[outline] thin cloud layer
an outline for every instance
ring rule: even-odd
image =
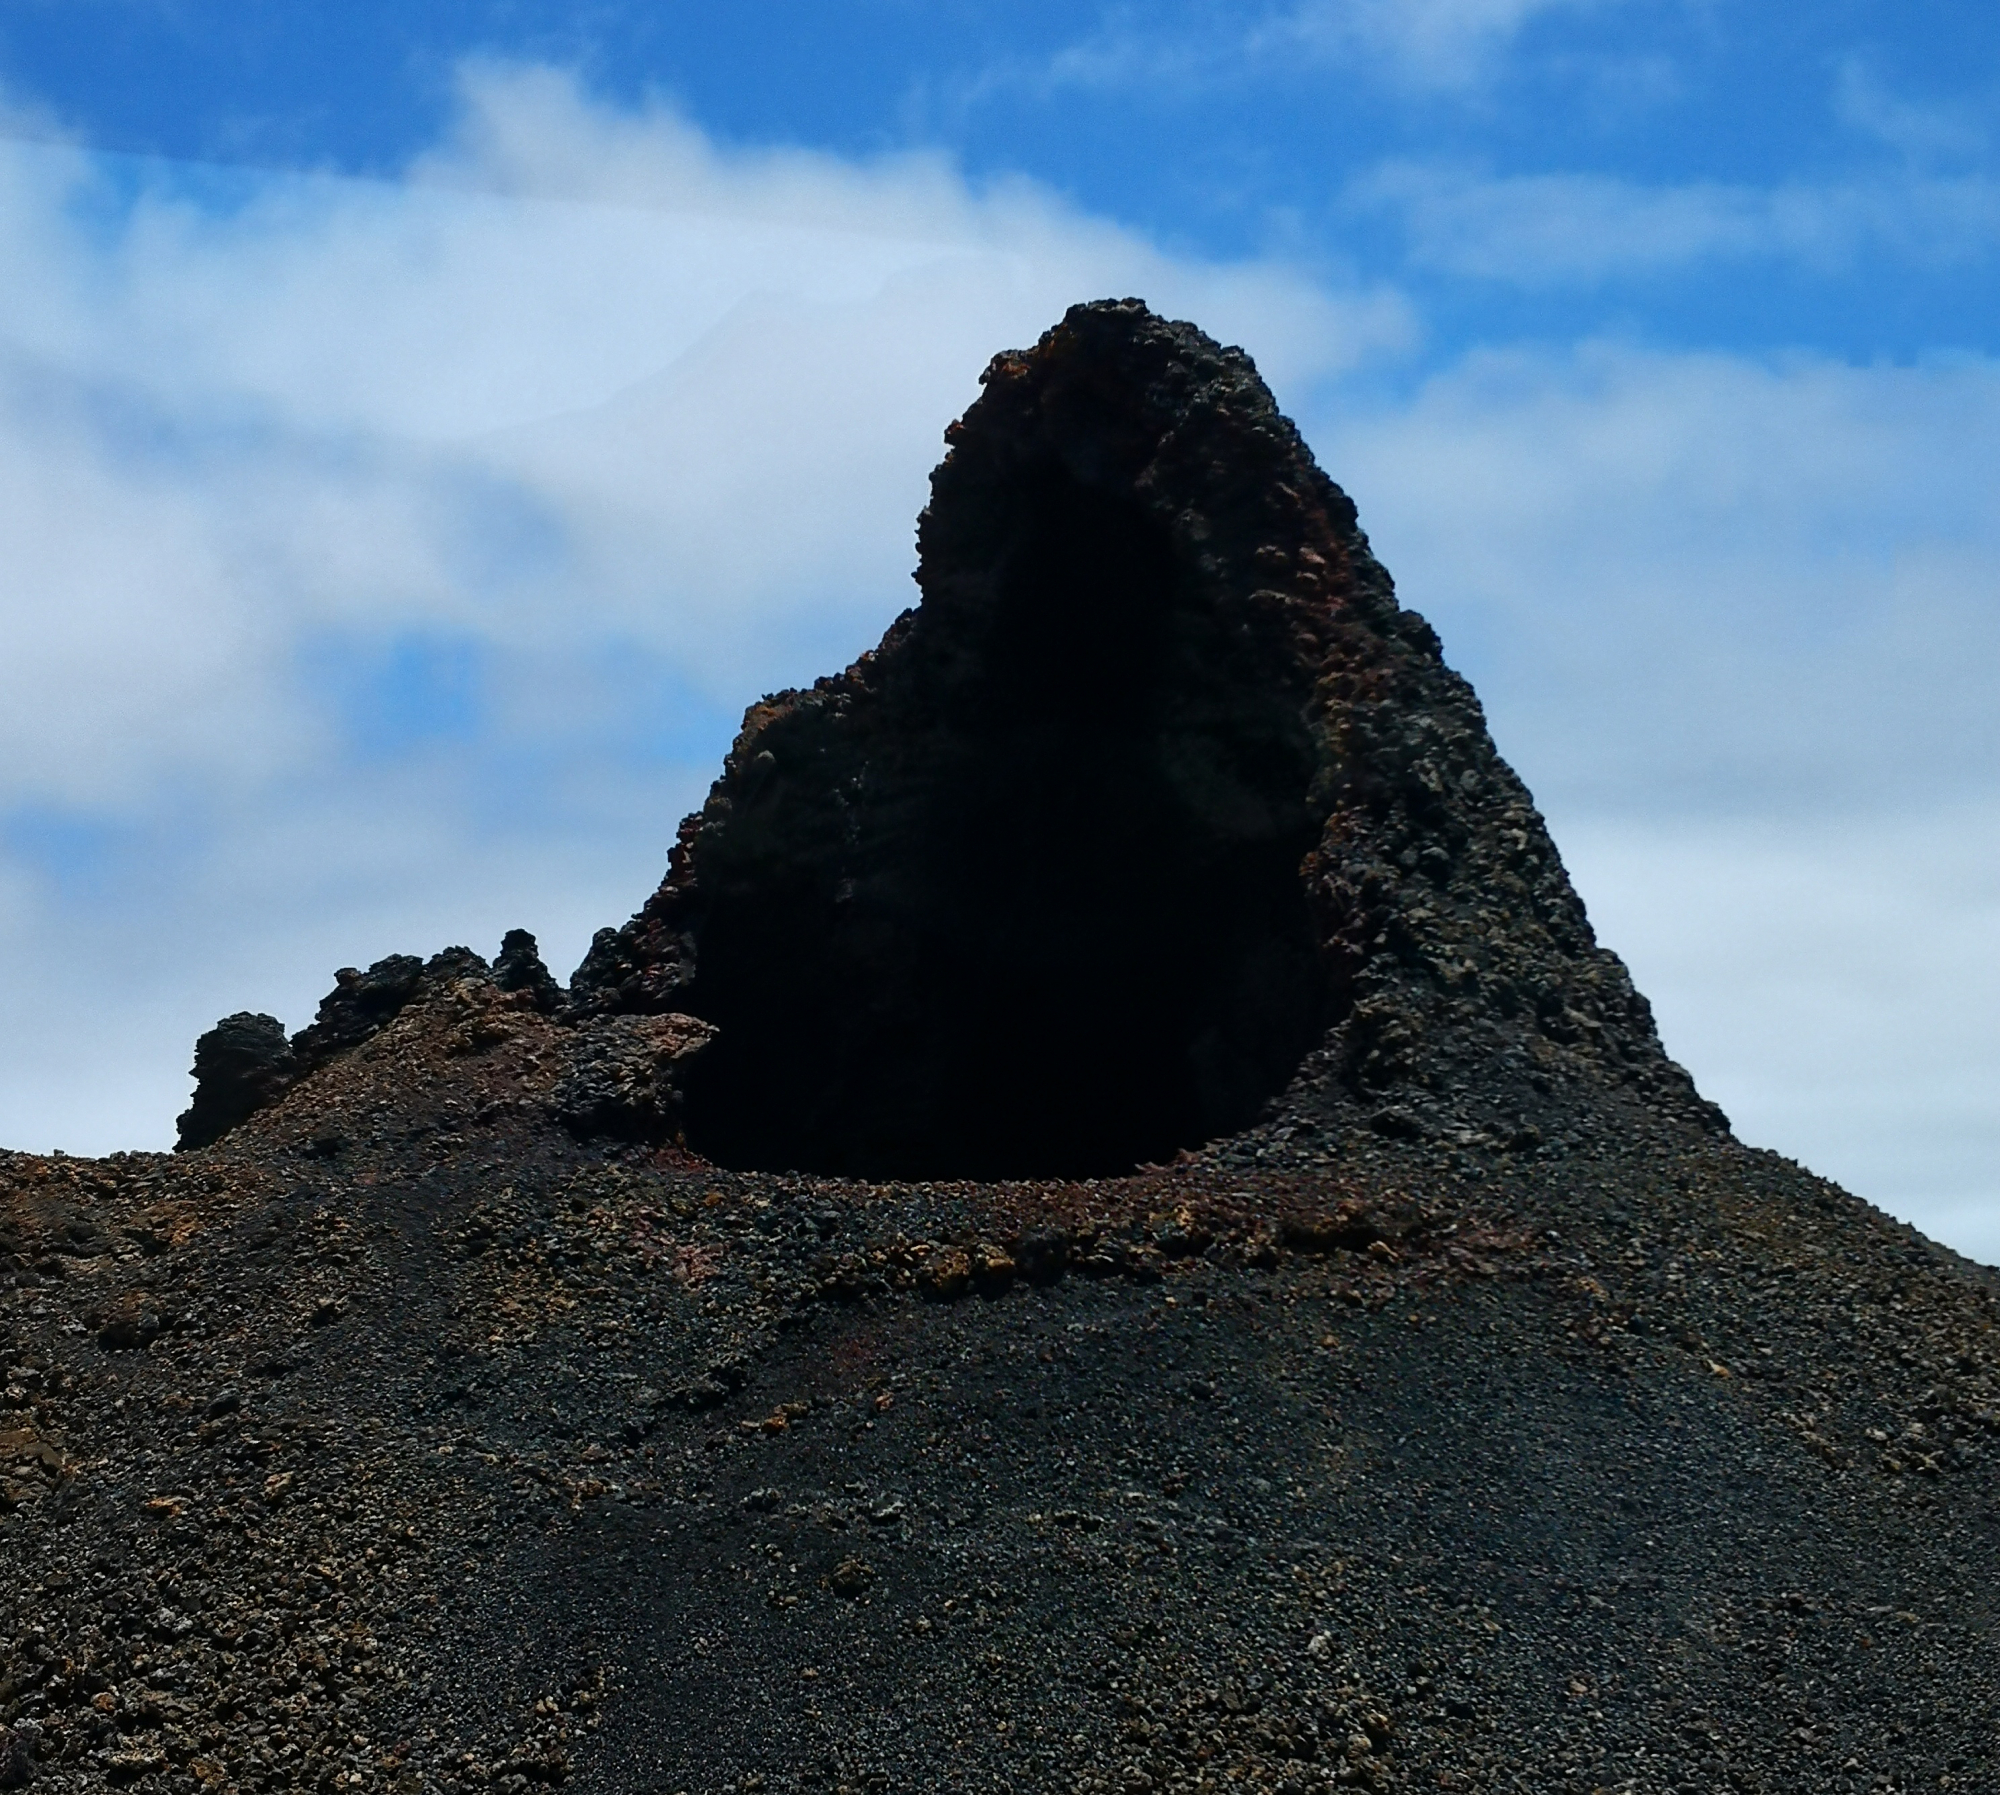
[[[1198,8],[1191,18],[1116,9],[1101,26],[1038,62],[1010,61],[989,68],[958,95],[967,104],[1013,89],[1048,95],[1071,89],[1128,90],[1184,94],[1223,85],[1240,86],[1279,71],[1347,69],[1364,73],[1392,90],[1464,96],[1500,75],[1523,33],[1545,17],[1612,11],[1622,0],[1302,0],[1241,16]]]
[[[1907,807],[1993,789],[2000,769],[2000,608],[1993,600],[2000,522],[1989,471],[2000,456],[2000,363],[1956,357],[1930,366],[1860,368],[1804,356],[1768,362],[1597,345],[1566,352],[1488,352],[1470,357],[1393,406],[1328,414],[1313,433],[1329,465],[1342,471],[1410,601],[1436,614],[1455,659],[1473,673],[1511,756],[1552,801],[1631,812],[1794,815]]]
[[[1391,216],[1401,228],[1414,267],[1534,289],[1639,277],[1720,262],[1790,263],[1821,274],[1852,272],[1872,255],[1915,267],[1943,268],[1990,260],[2000,246],[2000,186],[1982,174],[1934,175],[1910,170],[1848,181],[1768,187],[1714,182],[1651,184],[1591,172],[1488,177],[1463,169],[1405,162],[1383,165],[1350,185],[1345,203],[1355,214]]]
[[[1433,89],[1466,88],[1493,74],[1497,59],[1527,27],[1544,16],[1610,10],[1619,0],[1306,0],[1262,26],[1252,39],[1258,54],[1303,53],[1326,59],[1372,58],[1404,82]]]

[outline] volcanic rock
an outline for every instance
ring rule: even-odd
[[[607,1134],[634,1140],[674,1140],[681,1132],[683,1085],[687,1070],[714,1039],[714,1026],[682,1014],[657,1016],[614,1016],[595,1020],[579,1030],[567,1067],[552,1096],[556,1115],[580,1135]]]
[[[663,885],[625,928],[600,934],[571,988],[589,1010],[697,1014],[721,1031],[688,1087],[689,1141],[728,1165],[912,1177],[1082,1175],[1121,1170],[1247,1127],[1271,1099],[1322,1113],[1367,1106],[1394,1128],[1514,1126],[1556,1086],[1626,1086],[1675,1111],[1722,1124],[1662,1051],[1647,1004],[1594,936],[1528,793],[1495,751],[1476,700],[1420,616],[1399,608],[1346,495],[1321,472],[1245,356],[1129,302],[1078,307],[1031,353],[996,357],[939,470],[919,530],[921,603],[845,673],[754,705],[703,810],[684,824]]]
[[[255,1112],[276,1102],[291,1086],[327,1062],[368,1042],[401,1013],[428,980],[433,987],[485,984],[544,1014],[561,1006],[563,993],[541,960],[533,934],[519,928],[508,932],[492,967],[466,947],[447,948],[427,962],[408,954],[389,955],[363,971],[349,966],[336,971],[334,988],[319,1004],[314,1022],[286,1041],[282,1024],[273,1016],[238,1013],[198,1038],[193,1073],[198,1085],[190,1109],[178,1119],[178,1150],[209,1145]],[[484,1043],[461,1030],[462,1051]],[[467,1024],[474,1032],[493,1025],[484,1020]],[[338,1138],[328,1134],[322,1147]]]
[[[177,1119],[178,1144],[184,1149],[208,1145],[256,1110],[276,1101],[296,1078],[301,1068],[279,1020],[266,1014],[240,1012],[225,1018],[197,1040],[192,1071],[197,1087],[189,1108]]]
[[[364,972],[350,966],[336,971],[334,989],[321,1001],[314,1022],[294,1037],[293,1048],[302,1066],[310,1068],[365,1041],[399,1013],[415,992],[426,963],[414,955],[394,954],[374,963]]]
[[[0,1754],[50,1792],[376,1790],[413,1795],[1061,1791],[1092,1795],[1530,1790],[1558,1795],[1774,1795],[1999,1788],[2000,1282],[1796,1166],[1738,1143],[1667,1058],[1618,961],[1597,946],[1528,796],[1494,753],[1477,710],[1240,354],[1126,302],[1079,308],[1030,351],[1000,357],[960,426],[921,530],[923,603],[845,675],[760,703],[639,916],[601,935],[565,998],[517,930],[491,966],[464,947],[345,972],[308,1030],[234,1016],[197,1053],[205,1146],[92,1160],[0,1153]]]
[[[561,1007],[564,1001],[562,989],[543,962],[535,936],[527,930],[517,928],[508,931],[503,938],[501,950],[492,967],[493,980],[503,991],[527,993],[535,1008],[544,1013],[551,1013]]]

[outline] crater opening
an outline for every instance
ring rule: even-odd
[[[1331,995],[1299,869],[1324,820],[1310,797],[1320,753],[1306,716],[1311,687],[1283,631],[1224,601],[1142,505],[1045,464],[989,493],[976,555],[925,573],[926,601],[861,702],[803,702],[758,732],[722,823],[702,834],[693,983],[676,1001],[721,1029],[688,1081],[689,1144],[730,1167],[914,1178],[1098,1175],[1128,1170],[1248,1126],[1327,1026]]]

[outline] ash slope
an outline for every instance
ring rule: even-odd
[[[491,968],[463,948],[345,976],[309,1031],[237,1016],[211,1049],[210,1144],[173,1156],[1,1160],[0,1772],[52,1789],[789,1791],[921,1789],[1765,1791],[1993,1787],[2000,1379],[1987,1277],[1794,1166],[1735,1144],[1663,1054],[1622,968],[1596,945],[1519,781],[1243,358],[1128,305],[1081,308],[1032,352],[999,360],[956,438],[924,527],[924,605],[848,675],[755,709],[708,808],[688,825],[661,895],[601,942],[565,1000],[517,934]],[[916,851],[939,796],[1025,829],[1019,782],[979,776],[998,731],[1031,767],[1097,760],[1153,797],[1089,878],[979,867],[1031,915],[1021,954],[1237,847],[1254,868],[1301,841],[1303,909],[1258,877],[1205,889],[1240,926],[1180,942],[1195,1000],[1160,1020],[1181,1124],[1254,1100],[1255,1122],[1167,1164],[1079,1177],[1158,1120],[1114,1083],[1118,1131],[1046,1130],[1019,1179],[911,1181],[878,1164],[898,1143],[824,1100],[855,1044],[927,1115],[918,1162],[1008,1147],[878,1044],[935,1012],[882,948],[884,930],[957,978],[965,962],[936,898],[966,892]],[[1106,707],[1006,634],[1080,563],[1153,646],[1132,691]],[[675,1126],[744,1161],[759,1078],[820,1105],[787,1146],[855,1177],[721,1167],[670,1141]],[[816,920],[788,1041],[722,1054],[776,996],[743,975],[774,916]],[[993,665],[1033,698],[1026,741],[980,695]],[[1042,1002],[1015,1053],[1101,1022]],[[1144,929],[1101,1001],[1128,995],[1161,944]],[[1083,854],[1107,813],[1087,803],[1053,837]],[[1288,1054],[1261,1061],[1255,1042],[1291,1017]]]
[[[582,1146],[543,1113],[565,1034],[460,968],[381,1033],[209,1150],[175,1157],[6,1162],[5,1429],[6,1721],[38,1732],[43,1787],[517,1789],[563,1781],[588,1790],[1431,1788],[1664,1791],[1992,1787],[1999,1399],[1991,1290],[1931,1247],[1794,1167],[1636,1106],[1526,1152],[1456,1156],[1358,1131],[1320,1148],[1268,1135],[1160,1172],[1074,1185],[878,1185],[717,1171],[666,1148]]]

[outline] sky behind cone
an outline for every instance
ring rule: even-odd
[[[1708,0],[1367,0],[1099,9],[858,1],[849,7],[251,6],[184,0],[26,0],[0,11],[0,616],[0,1140],[87,1152],[168,1142],[195,1032],[246,1006],[302,1024],[338,965],[534,928],[560,971],[643,898],[750,698],[845,664],[904,606],[926,475],[993,350],[1030,341],[1073,299],[1131,292],[1249,349],[1486,705],[1499,742],[1541,801],[1605,941],[1629,959],[1669,1043],[1740,1129],[1987,1260],[2000,1259],[2000,427],[2000,14],[1964,3],[1795,7]]]

